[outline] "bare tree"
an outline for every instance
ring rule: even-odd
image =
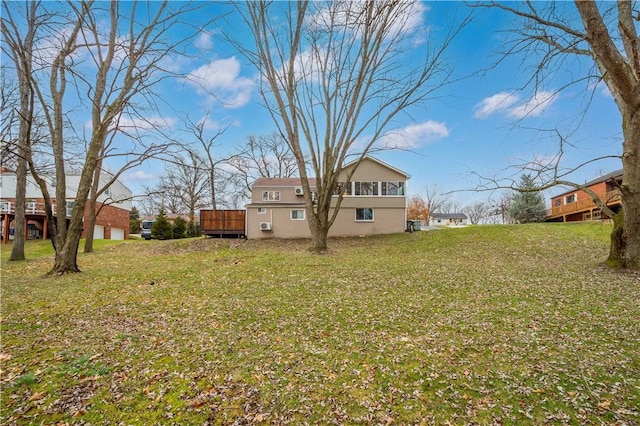
[[[344,193],[333,196],[348,155],[355,155],[355,166],[346,171],[346,182],[350,180],[361,161],[389,127],[393,119],[408,108],[425,101],[447,80],[451,70],[445,68],[443,55],[451,40],[462,27],[451,28],[439,44],[429,42],[424,52],[416,52],[414,16],[422,12],[422,2],[383,1],[314,3],[302,2],[248,2],[237,6],[256,44],[251,48],[237,45],[244,55],[261,72],[260,91],[268,111],[290,147],[296,159],[305,196],[305,205],[312,239],[311,251],[327,250],[327,234],[338,213]],[[415,69],[403,68],[408,54],[422,56],[421,64]],[[313,200],[306,164],[315,175],[317,199]]]
[[[16,82],[7,80],[7,64],[2,63],[0,73],[0,155],[0,167],[16,170],[16,150],[18,142],[17,131],[18,120],[19,100],[18,88]]]
[[[60,25],[59,31],[50,33],[54,53],[52,57],[45,55],[39,58],[40,70],[37,74],[31,75],[30,79],[49,126],[56,177],[56,235],[54,245],[57,253],[52,271],[59,274],[79,271],[77,264],[77,253],[85,207],[96,171],[100,167],[101,157],[105,152],[105,144],[117,121],[123,116],[135,118],[143,115],[143,111],[155,110],[156,95],[153,89],[158,83],[172,74],[162,68],[162,61],[171,55],[180,55],[180,47],[199,32],[192,22],[182,21],[185,16],[201,8],[201,4],[188,4],[150,3],[147,8],[135,3],[122,8],[119,2],[103,3],[85,1],[78,3],[71,2],[55,7],[63,9],[68,20]],[[69,148],[65,132],[65,123],[68,118],[65,100],[68,84],[73,85],[76,94],[86,93],[90,104],[91,122],[91,134],[84,148],[80,180],[68,226],[66,211],[65,149]],[[78,60],[81,54],[94,68],[93,78]],[[175,29],[183,25],[188,28],[181,38],[175,38]],[[45,185],[41,184],[47,209],[52,208]],[[100,32],[100,28],[106,28],[106,33]],[[44,85],[43,75],[49,81]],[[174,37],[167,35],[171,29]]]
[[[505,193],[496,200],[490,202],[491,215],[500,217],[500,223],[506,224],[514,222],[509,213],[511,206],[513,198],[513,193]]]
[[[88,211],[85,229],[85,240],[84,253],[93,252],[94,229],[97,218],[105,203],[98,204],[98,198],[112,187],[114,183],[124,172],[140,165],[149,159],[167,154],[174,144],[170,139],[162,134],[155,125],[159,123],[150,123],[141,116],[140,120],[144,129],[151,128],[155,129],[151,135],[151,142],[147,141],[148,132],[136,126],[132,129],[119,124],[124,117],[120,116],[111,128],[103,146],[95,169],[88,200]],[[113,174],[103,169],[104,160],[113,159],[118,157],[127,159]],[[126,194],[115,199],[111,199],[109,203],[119,203],[126,200]],[[158,143],[157,140],[169,140],[165,143]],[[124,135],[126,138],[117,138]]]
[[[447,198],[445,194],[439,189],[438,185],[434,184],[427,184],[421,192],[422,198],[424,201],[428,214],[426,219],[428,222],[431,213],[437,212],[441,212],[442,207],[447,203]]]
[[[19,128],[15,153],[16,163],[16,178],[15,227],[14,240],[10,260],[15,261],[25,259],[24,247],[25,243],[25,203],[28,161],[30,156],[31,134],[31,125],[34,115],[34,94],[31,81],[33,62],[33,52],[36,35],[36,28],[40,24],[38,14],[39,2],[26,3],[23,17],[25,24],[23,29],[12,16],[13,12],[3,6],[3,12],[7,14],[7,19],[2,19],[1,28],[4,41],[2,51],[13,60],[18,81],[19,103],[17,118]]]
[[[161,194],[162,204],[161,208],[168,212],[180,214],[187,213],[192,223],[195,219],[195,211],[201,208],[208,206],[210,202],[209,171],[206,160],[195,151],[187,151],[183,157],[176,157],[172,162],[168,163],[165,175],[161,179],[154,193]]]
[[[215,131],[211,133],[207,133],[207,118],[209,114],[208,111],[205,115],[205,119],[195,122],[187,118],[186,127],[196,139],[198,143],[203,149],[207,176],[207,180],[209,187],[209,195],[212,209],[216,210],[218,202],[217,191],[217,177],[220,172],[219,166],[227,162],[229,158],[218,156],[216,150],[216,142],[229,128],[231,124],[220,127]]]
[[[640,202],[640,119],[640,42],[637,17],[639,13],[631,0],[621,0],[615,3],[598,3],[591,1],[576,1],[572,4],[548,2],[542,3],[530,2],[513,4],[492,2],[484,5],[499,8],[512,14],[521,20],[513,31],[517,40],[506,53],[510,55],[523,54],[538,59],[532,81],[536,83],[543,80],[547,73],[563,69],[569,57],[587,58],[593,65],[592,69],[576,77],[576,67],[569,69],[574,82],[589,79],[604,82],[613,96],[621,116],[623,138],[621,159],[623,168],[622,183],[620,187],[622,206],[620,213],[607,212],[607,208],[594,193],[589,193],[594,200],[607,214],[611,213],[614,221],[608,264],[633,269],[640,269]],[[588,191],[582,186],[567,179],[567,173],[560,174],[557,163],[543,171],[553,173],[538,189],[555,185],[565,185]]]
[[[279,134],[275,132],[267,135],[255,136],[248,136],[245,144],[240,147],[227,162],[230,167],[232,167],[237,178],[242,184],[243,191],[247,199],[250,198],[251,191],[251,187],[254,181],[261,177],[270,178],[278,178],[293,177],[298,175],[298,166],[295,157],[285,139]]]
[[[471,224],[476,225],[485,222],[490,215],[491,210],[488,204],[482,201],[478,201],[462,209],[462,212],[466,214]]]

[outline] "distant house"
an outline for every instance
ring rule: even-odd
[[[395,233],[405,231],[406,222],[406,183],[410,176],[401,170],[372,157],[366,157],[358,166],[346,188],[337,218],[329,232],[329,236],[351,236]],[[281,238],[311,238],[307,220],[302,186],[299,178],[260,178],[253,184],[251,202],[246,207],[246,234],[248,239]],[[344,166],[339,185],[345,185],[347,171],[356,166],[354,162]],[[309,179],[311,191],[315,191],[316,179]]]
[[[459,226],[468,224],[468,219],[466,215],[462,213],[431,213],[429,219],[429,226]]]
[[[555,196],[551,198],[551,211],[544,221],[553,222],[563,222],[582,221],[606,219],[608,218],[593,201],[591,197],[585,192],[581,190],[574,189]],[[592,191],[610,208],[616,213],[620,210],[622,202],[619,187],[622,180],[622,170],[618,170],[583,184]]]
[[[98,212],[94,229],[94,239],[105,239],[120,240],[128,238],[129,232],[129,217],[132,205],[132,192],[117,179],[98,199],[96,208]],[[26,226],[25,232],[27,239],[47,239],[49,226],[44,209],[44,199],[40,188],[32,176],[28,176],[26,188],[25,222]],[[0,173],[0,214],[2,237],[2,242],[6,243],[14,232],[15,207],[16,199],[16,176],[14,172],[3,168]],[[80,175],[66,175],[66,210],[67,218],[70,217],[80,179]],[[50,176],[45,178],[49,186],[49,194],[55,194],[55,177]],[[112,177],[104,172],[100,178],[101,183],[106,183]],[[88,221],[88,202],[87,202],[84,221]],[[53,208],[55,214],[55,204]]]

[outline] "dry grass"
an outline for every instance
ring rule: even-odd
[[[96,253],[78,257],[83,274],[53,278],[41,276],[53,262],[49,254],[21,263],[7,263],[5,250],[2,255],[2,417],[4,424],[66,423],[117,424],[345,424],[590,424],[640,424],[640,276],[600,267],[607,251],[607,225],[542,225],[477,227],[376,237],[332,240],[328,255],[308,254],[306,241],[247,241],[202,239],[161,242],[129,242],[100,248]]]

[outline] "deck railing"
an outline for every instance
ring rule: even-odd
[[[597,205],[589,198],[578,200],[572,203],[564,204],[557,206],[553,205],[551,209],[550,216],[560,216],[573,213],[585,211],[597,208]],[[607,205],[616,205],[621,203],[621,198],[620,191],[616,189],[602,194],[598,194],[599,198]]]
[[[30,215],[46,216],[45,206],[45,202],[39,202],[29,201],[25,203],[25,214]],[[15,215],[15,207],[16,203],[12,201],[0,200],[0,214],[4,214]],[[57,212],[55,203],[52,206],[53,215],[55,216]],[[71,209],[67,208],[66,214],[68,218],[70,215],[70,210]]]

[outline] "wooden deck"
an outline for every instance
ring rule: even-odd
[[[564,204],[557,206],[552,206],[550,213],[545,220],[552,221],[559,218],[566,218],[567,216],[591,212],[599,210],[599,207],[589,198],[587,199],[579,199],[572,203]],[[597,194],[599,197],[607,206],[612,207],[621,205],[621,195],[619,190],[614,190],[605,193]]]

